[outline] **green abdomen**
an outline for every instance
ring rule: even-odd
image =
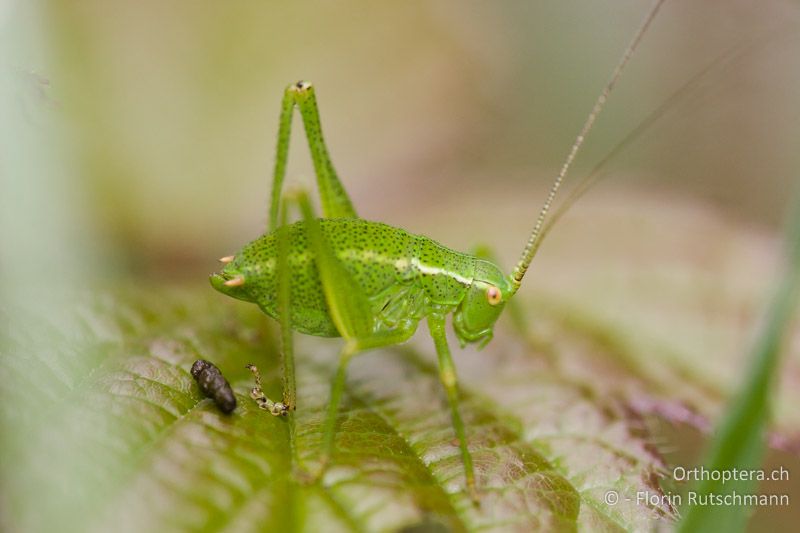
[[[420,301],[408,307],[409,318],[417,319],[427,314],[431,305],[450,307],[460,302],[473,278],[476,258],[446,248],[431,240],[385,224],[358,219],[320,219],[322,231],[335,254],[368,298],[375,303],[376,317],[384,305],[383,300],[402,290],[404,295],[414,293]],[[329,316],[327,306],[311,248],[306,235],[304,223],[300,220],[289,227],[290,251],[288,261],[291,277],[292,328],[303,333],[321,336],[339,336]],[[245,247],[241,253],[246,255],[248,264],[257,265],[258,304],[270,316],[276,317],[277,276],[275,271],[277,252],[277,243],[274,233],[263,236]]]

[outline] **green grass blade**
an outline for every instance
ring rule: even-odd
[[[787,268],[773,295],[760,333],[753,348],[751,368],[740,391],[733,401],[719,428],[707,460],[703,464],[709,470],[731,471],[735,469],[748,470],[760,468],[765,450],[765,431],[770,415],[770,393],[775,376],[783,339],[790,325],[800,286],[800,200],[794,203],[794,215],[788,227],[787,254]],[[695,505],[688,507],[678,531],[723,531],[728,532],[744,530],[750,510],[747,506],[733,504],[729,505]],[[699,482],[692,489],[698,496],[713,495],[753,494],[757,481],[740,479],[727,481],[707,479]]]

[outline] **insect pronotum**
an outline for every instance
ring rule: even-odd
[[[539,245],[548,212],[572,162],[622,72],[664,0],[655,1],[600,94],[553,183],[520,258],[510,275],[485,258],[453,251],[424,236],[411,234],[401,229],[359,218],[335,171],[323,139],[314,88],[304,80],[286,87],[282,104],[267,233],[248,244],[234,256],[223,257],[224,268],[209,278],[214,288],[230,296],[253,303],[281,323],[285,378],[283,403],[270,402],[268,409],[277,416],[295,408],[293,353],[291,349],[291,332],[344,339],[337,370],[332,382],[327,415],[322,431],[323,470],[332,455],[336,417],[344,386],[346,366],[353,356],[363,351],[404,342],[413,335],[420,320],[426,318],[438,357],[439,372],[450,406],[453,426],[459,442],[468,493],[477,502],[474,469],[459,408],[457,377],[445,333],[445,316],[453,314],[453,328],[461,346],[475,342],[481,347],[491,340],[495,323],[510,298],[517,292]],[[291,124],[295,107],[302,117],[315,171],[324,218],[316,218],[304,191],[281,198],[287,160]],[[303,219],[287,225],[287,209],[294,205],[299,206]],[[262,407],[268,405],[258,386],[252,393]]]

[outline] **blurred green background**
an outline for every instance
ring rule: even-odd
[[[439,209],[469,217],[494,218],[510,241],[508,254],[515,255],[530,228],[503,225],[503,201],[487,213],[459,213],[462,195],[501,196],[522,188],[516,199],[530,205],[531,221],[575,134],[646,9],[649,2],[413,2],[393,3],[343,2],[292,3],[280,2],[85,2],[13,3],[4,9],[4,62],[11,85],[5,122],[4,158],[9,165],[17,153],[35,154],[35,161],[21,159],[5,178],[4,209],[20,241],[37,242],[50,237],[59,261],[77,262],[75,251],[91,254],[92,260],[73,268],[91,268],[106,275],[163,276],[187,279],[213,268],[213,259],[257,235],[264,225],[280,97],[285,84],[303,77],[317,85],[326,136],[338,169],[362,215],[438,237],[421,214]],[[613,188],[655,190],[703,202],[753,224],[771,229],[781,220],[786,188],[795,180],[799,75],[796,6],[780,2],[674,2],[668,3],[630,66],[573,171],[573,181],[680,85],[726,50],[744,43],[744,51],[720,72],[715,72],[612,164]],[[289,179],[310,184],[312,173],[300,128],[295,128]],[[487,232],[451,246],[503,240]]]
[[[94,2],[8,2],[0,6],[2,89],[0,108],[0,285],[5,300],[49,307],[49,290],[165,282],[205,289],[217,257],[233,253],[265,227],[280,98],[287,83],[306,78],[316,84],[324,129],[333,160],[361,215],[424,234],[462,251],[480,243],[494,244],[508,269],[523,245],[547,190],[591,106],[650,3],[645,1],[437,2]],[[658,270],[669,259],[708,267],[708,278],[736,279],[735,296],[752,304],[766,287],[789,191],[798,181],[798,113],[800,109],[800,7],[783,1],[668,1],[622,79],[572,171],[569,186],[670,95],[724,52],[739,47],[733,60],[720,64],[607,168],[608,176],[552,235],[527,280],[528,290],[573,290],[598,303],[615,284],[633,268]],[[313,186],[313,174],[301,128],[295,126],[288,181]],[[715,271],[706,253],[715,246],[736,252],[735,274]],[[696,326],[712,336],[717,299],[704,292],[698,306],[712,318]],[[631,247],[625,229],[648,227],[646,245]],[[634,285],[619,300],[602,312],[612,313],[634,300]],[[732,230],[751,239],[717,244],[717,237]],[[743,325],[752,323],[752,307],[734,307]],[[595,216],[611,219],[619,213],[635,214],[594,228]],[[724,345],[734,350],[742,346],[741,337],[726,337]],[[696,451],[696,435],[674,437]],[[724,366],[723,376],[736,375],[739,365]]]

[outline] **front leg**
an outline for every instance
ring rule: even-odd
[[[445,389],[450,407],[453,426],[460,445],[462,459],[464,466],[467,491],[474,502],[478,502],[472,458],[468,448],[464,425],[459,412],[459,401],[456,371],[447,342],[445,328],[445,314],[432,313],[428,317],[429,329],[436,348],[438,359],[440,379]]]

